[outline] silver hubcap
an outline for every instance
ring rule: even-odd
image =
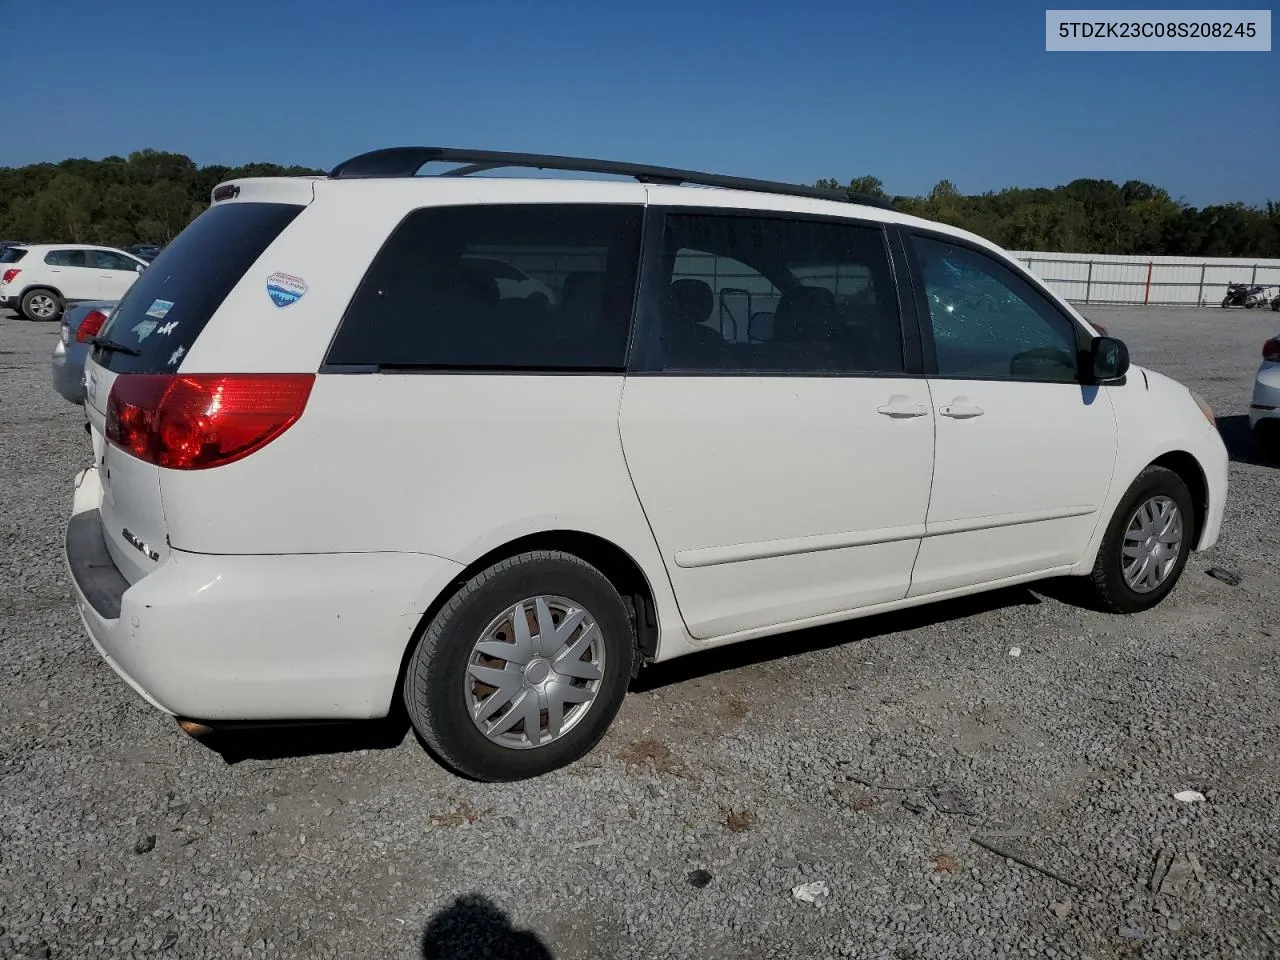
[[[464,682],[467,707],[478,728],[490,741],[514,749],[526,749],[550,743],[567,733],[587,714],[602,684],[605,656],[603,639],[596,621],[586,609],[561,596],[537,596],[513,605],[493,620],[474,645]]]
[[[47,319],[52,317],[56,312],[56,303],[52,298],[46,295],[40,294],[30,298],[28,302],[28,308],[32,315],[41,319]]]
[[[1121,561],[1123,574],[1127,585],[1137,593],[1148,593],[1157,588],[1166,581],[1178,561],[1183,538],[1183,524],[1179,508],[1170,497],[1158,496],[1146,501],[1137,508],[1126,529]]]

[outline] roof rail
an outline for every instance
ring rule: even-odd
[[[328,173],[329,179],[413,178],[424,165],[435,162],[463,164],[457,168],[443,172],[438,176],[464,176],[497,168],[529,168],[630,176],[641,182],[676,185],[689,184],[855,203],[892,210],[891,202],[875,196],[846,190],[832,190],[795,184],[720,175],[673,168],[623,162],[548,155],[438,147],[394,147],[364,153],[339,163]]]

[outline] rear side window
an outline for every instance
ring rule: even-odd
[[[160,373],[174,371],[223,300],[257,259],[304,207],[295,204],[231,203],[211,207],[190,224],[139,277],[122,300],[102,336],[139,352],[137,356],[95,347],[94,361],[114,371],[122,373]]]
[[[423,208],[412,213],[397,227],[374,260],[346,312],[328,355],[328,364],[431,369],[617,371],[624,370],[636,280],[642,218],[640,206],[565,204],[490,205]]]
[[[10,264],[20,262],[26,255],[28,251],[24,248],[10,247],[0,251],[0,263]]]
[[[669,214],[666,221],[664,261],[673,265],[670,284],[665,292],[661,334],[662,370],[684,372],[767,373],[800,375],[899,374],[905,369],[897,296],[882,228],[842,222],[795,220],[770,216]]]
[[[85,267],[89,266],[86,250],[54,250],[45,255],[45,263],[50,266],[67,267]]]
[[[125,255],[111,251],[88,251],[92,266],[102,269],[132,271],[136,272],[140,264]]]

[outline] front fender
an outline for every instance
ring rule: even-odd
[[[1135,366],[1131,368],[1124,384],[1105,386],[1111,396],[1117,424],[1117,456],[1113,479],[1087,550],[1072,572],[1082,574],[1092,569],[1102,540],[1119,504],[1138,475],[1152,463],[1172,455],[1188,455],[1200,470],[1205,492],[1205,512],[1195,549],[1200,551],[1207,550],[1216,544],[1223,516],[1227,491],[1227,452],[1215,425],[1208,422],[1187,387],[1159,373]]]

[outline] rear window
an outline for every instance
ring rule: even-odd
[[[174,371],[218,307],[244,274],[303,208],[295,204],[231,203],[211,207],[186,228],[141,275],[121,301],[101,336],[139,351],[139,356],[95,347],[95,362],[119,373],[161,373]]]
[[[20,262],[26,255],[28,251],[24,248],[10,247],[0,251],[0,263],[5,263],[10,264]]]
[[[329,364],[390,368],[570,371],[620,371],[624,370],[639,256],[642,210],[639,206],[567,204],[490,205],[425,208],[413,212],[395,229],[371,265],[346,313],[326,359]]]

